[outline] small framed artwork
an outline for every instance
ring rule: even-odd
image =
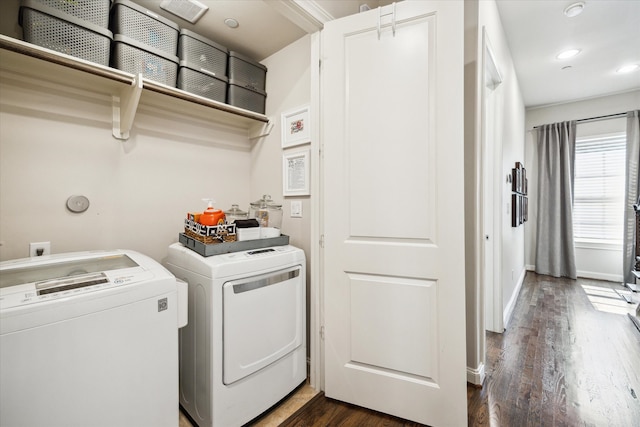
[[[289,111],[282,113],[281,118],[282,148],[291,147],[311,142],[311,124],[310,119],[309,106],[305,105]]]
[[[287,153],[283,154],[283,196],[305,196],[310,195],[310,150]]]
[[[512,210],[512,227],[518,227],[520,224],[520,209],[519,196],[516,194],[512,194],[511,208]]]

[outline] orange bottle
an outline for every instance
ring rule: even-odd
[[[204,225],[210,226],[214,226],[225,223],[225,215],[223,211],[219,209],[214,208],[213,205],[214,201],[210,199],[203,199],[203,201],[207,201],[208,205],[207,209],[200,215],[200,223]]]

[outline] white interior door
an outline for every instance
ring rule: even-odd
[[[325,323],[325,392],[327,396],[430,425],[466,425],[464,208],[463,178],[463,3],[446,1],[407,1],[327,23],[322,33],[321,78],[324,205],[323,209],[325,242],[323,272]]]

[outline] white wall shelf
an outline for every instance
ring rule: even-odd
[[[100,65],[41,47],[0,34],[0,70],[45,81],[95,93],[111,96],[113,100],[113,136],[119,139],[127,139],[135,118],[137,108],[143,94],[160,93],[161,97],[146,97],[164,109],[202,118],[214,122],[247,130],[247,139],[253,139],[268,135],[274,125],[265,115],[195,95],[179,89],[161,84],[120,70]]]

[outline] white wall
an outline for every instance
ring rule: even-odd
[[[524,226],[511,227],[511,185],[505,179],[517,161],[524,162],[524,105],[513,63],[496,4],[492,1],[482,1],[480,5],[480,26],[485,28],[490,41],[498,68],[503,78],[503,83],[497,88],[500,110],[497,118],[493,118],[492,122],[496,129],[497,156],[494,160],[498,182],[495,197],[496,201],[494,214],[500,218],[500,232],[494,229],[494,233],[501,236],[501,275],[503,312],[515,295],[517,282],[524,270]]]
[[[536,229],[537,207],[537,169],[536,132],[532,130],[534,126],[550,123],[596,117],[604,115],[620,113],[640,108],[640,90],[625,93],[567,103],[528,109],[526,113],[526,163],[531,166],[528,170],[530,195],[529,200],[529,224],[526,231],[526,241],[525,254],[527,267],[534,270],[535,262]],[[615,281],[622,281],[622,249],[596,249],[583,247],[576,245],[576,264],[578,276]],[[626,130],[626,119],[607,120],[580,124],[577,125],[577,136],[586,136],[610,133]]]
[[[270,194],[275,201],[283,204],[283,219],[282,232],[290,236],[291,244],[304,248],[308,260],[310,242],[311,216],[310,197],[283,197],[282,170],[282,156],[284,152],[281,146],[281,126],[280,121],[281,113],[303,105],[309,104],[311,93],[310,63],[311,53],[310,36],[307,35],[261,62],[268,68],[266,88],[267,94],[266,113],[273,122],[274,126],[269,136],[260,139],[252,143],[251,154],[251,166],[250,193],[252,200],[260,199],[263,194]],[[303,205],[303,218],[290,218],[290,204],[291,200],[301,200]],[[311,145],[307,144],[289,149],[285,152],[310,149]]]
[[[248,205],[251,159],[246,131],[211,124],[207,121],[147,104],[144,95],[129,140],[123,143],[111,136],[111,97],[44,84],[12,75],[3,75],[0,85],[0,260],[27,257],[29,242],[50,241],[53,253],[94,249],[124,248],[138,250],[160,261],[166,254],[167,246],[177,240],[186,212],[204,209],[202,197],[216,197],[216,206],[226,209],[233,203]],[[85,213],[73,214],[66,209],[65,202],[69,196],[79,194],[90,198],[90,207]]]

